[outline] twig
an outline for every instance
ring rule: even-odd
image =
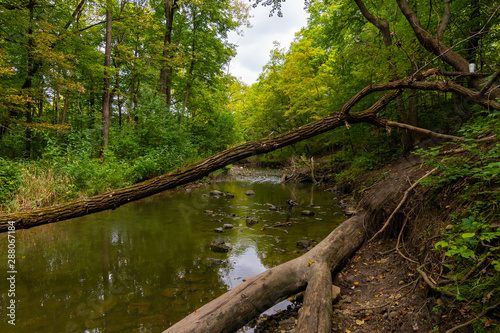
[[[261,231],[262,230],[264,230],[270,228],[283,227],[287,227],[292,225],[292,222],[286,222],[284,223],[278,223],[272,226],[266,226],[262,227]]]
[[[466,280],[471,277],[473,273],[485,263],[488,257],[487,255],[474,267],[463,277],[458,281],[462,282]]]
[[[314,169],[314,160],[312,156],[310,160],[311,161],[310,165],[306,160],[304,156],[301,156],[301,159],[306,166],[310,169],[311,173],[311,177],[314,184],[316,184],[318,183],[315,178]]]
[[[407,198],[410,191],[418,185],[421,180],[427,177],[439,168],[435,167],[437,168],[435,168],[428,172],[422,177],[415,182],[411,187],[406,190],[402,199],[398,205],[392,213],[384,224],[383,227],[367,242],[370,242],[375,239],[378,235],[386,229],[397,211],[399,210]]]
[[[464,323],[454,327],[446,331],[446,333],[451,333],[459,329],[467,326],[471,324],[476,320],[483,316],[488,312],[500,305],[500,303],[498,303],[496,304],[491,306],[482,311],[479,315],[472,319]]]

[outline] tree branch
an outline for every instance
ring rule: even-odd
[[[86,1],[87,0],[81,0],[78,4],[74,11],[73,12],[71,16],[72,16],[72,19],[69,21],[68,21],[64,27],[66,30],[71,26],[74,21],[76,17],[81,11]]]
[[[364,17],[371,23],[378,28],[382,35],[386,48],[392,45],[392,41],[388,22],[386,19],[382,19],[371,14],[366,7],[362,0],[354,0]]]
[[[447,28],[449,22],[450,16],[450,0],[444,0],[444,12],[443,19],[440,26],[437,31],[436,38],[438,41],[442,41],[443,36],[445,31]]]
[[[500,6],[496,8],[493,14],[480,31],[472,35],[451,47],[446,46],[442,41],[432,35],[423,28],[416,14],[406,0],[395,0],[414,32],[417,39],[423,47],[436,56],[436,58],[441,58],[458,71],[465,72],[469,72],[469,62],[459,54],[453,51],[453,48],[457,45],[473,37],[483,33],[484,30],[496,13],[500,8]],[[475,89],[480,90],[485,81],[482,78],[468,77],[470,83]],[[491,97],[496,98],[500,97],[500,91],[491,94]]]
[[[500,76],[500,68],[493,76],[482,88],[479,92],[480,95],[484,95],[488,90]]]

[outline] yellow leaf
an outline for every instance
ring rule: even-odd
[[[309,260],[308,262],[309,266],[313,263],[314,263],[314,260]]]

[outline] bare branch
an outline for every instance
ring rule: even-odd
[[[74,11],[73,11],[72,15],[72,19],[66,23],[66,24],[64,27],[66,30],[71,26],[74,21],[76,17],[81,11],[86,1],[87,0],[81,0],[78,4]]]

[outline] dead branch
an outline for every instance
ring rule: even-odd
[[[312,156],[310,160],[310,165],[307,161],[304,156],[301,156],[301,159],[306,166],[310,169],[311,173],[311,177],[313,184],[317,184],[318,183],[315,178],[314,167],[314,159]]]
[[[261,229],[261,231],[265,230],[265,229],[281,227],[288,227],[292,225],[292,222],[286,222],[284,223],[278,223],[274,225],[270,226],[263,226]]]

